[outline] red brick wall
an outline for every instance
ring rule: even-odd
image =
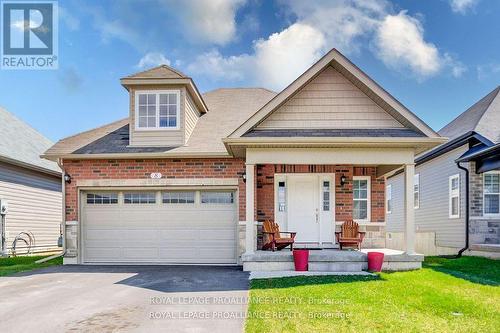
[[[161,172],[164,178],[239,178],[239,220],[245,220],[245,185],[241,177],[245,170],[244,160],[227,158],[228,159],[159,159],[137,160],[67,160],[63,162],[67,173],[71,175],[72,179],[71,184],[66,184],[66,220],[78,220],[77,186],[78,180],[83,179],[149,179],[152,172]]]
[[[161,172],[165,178],[239,178],[239,221],[245,220],[245,185],[241,177],[245,170],[244,160],[227,158],[225,159],[160,159],[138,160],[65,160],[64,165],[66,172],[72,176],[72,183],[66,185],[66,220],[78,220],[77,189],[76,187],[79,179],[149,179],[151,172]],[[256,169],[256,216],[259,221],[274,218],[274,173],[336,173],[335,185],[336,220],[341,221],[351,218],[352,214],[352,175],[368,175],[372,177],[371,186],[371,222],[383,222],[385,218],[384,196],[385,192],[384,179],[375,179],[376,167],[362,167],[326,165],[258,165]],[[340,186],[340,175],[344,175],[348,178],[344,187]]]
[[[336,177],[335,182],[336,221],[342,221],[352,218],[353,197],[352,188],[352,180],[353,176],[371,176],[371,222],[383,222],[385,219],[385,189],[384,180],[376,178],[376,167],[356,167],[343,165],[257,165],[257,218],[260,222],[266,219],[274,219],[274,173],[335,173]],[[343,187],[340,184],[340,176],[346,175],[347,180]]]

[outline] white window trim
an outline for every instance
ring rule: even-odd
[[[461,186],[460,182],[460,178],[459,174],[454,174],[456,175],[449,176],[449,218],[459,218],[460,216],[460,211],[461,207],[460,202],[460,186]],[[452,200],[455,196],[458,197],[457,204],[457,214],[453,215],[452,212]],[[452,180],[456,178],[457,180],[458,178],[458,186],[456,190],[456,194],[452,193]]]
[[[371,177],[369,176],[353,176],[353,187],[354,185],[354,180],[367,180],[367,218],[365,219],[354,219],[354,215],[352,219],[356,222],[369,222],[371,219]],[[353,213],[354,211],[354,187],[353,190]]]
[[[500,217],[500,212],[498,213],[485,213],[485,181],[484,179],[486,174],[499,174],[500,176],[500,171],[493,170],[495,171],[490,171],[483,173],[483,184],[482,188],[483,204],[483,216],[486,217],[493,217],[495,218]]]
[[[135,128],[136,131],[160,131],[179,130],[181,121],[180,116],[180,90],[140,90],[135,92],[134,108]],[[156,127],[139,127],[139,105],[138,98],[139,94],[156,94]],[[176,117],[177,119],[175,127],[160,127],[160,115],[159,108],[160,110],[159,95],[162,94],[171,94],[174,93],[177,95],[177,108]]]
[[[415,198],[415,193],[418,193],[418,200],[414,200],[414,209],[419,209],[420,205],[420,197],[421,193],[420,188],[420,179],[419,174],[415,174],[414,177],[414,183],[413,188],[414,186],[413,194]],[[418,191],[415,191],[415,184],[417,184],[418,182]]]
[[[389,207],[389,202],[390,200],[392,205],[392,185],[390,184],[386,186],[386,201],[385,199],[386,205],[386,213],[391,215],[392,211]]]

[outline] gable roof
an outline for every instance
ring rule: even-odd
[[[458,137],[468,132],[475,132],[496,143],[500,142],[500,113],[500,85],[477,102],[440,130],[438,133],[451,139]]]
[[[163,64],[156,67],[152,68],[136,73],[130,75],[125,78],[189,78],[181,72],[165,64]]]
[[[138,86],[142,87],[147,86],[170,85],[180,85],[185,86],[187,90],[190,94],[201,113],[205,113],[208,112],[208,108],[192,78],[185,75],[181,72],[167,65],[162,65],[140,72],[124,77],[120,79],[121,84],[129,91],[131,87]]]
[[[238,138],[242,136],[253,129],[287,101],[298,91],[312,80],[328,66],[332,66],[372,99],[394,118],[407,128],[412,129],[423,134],[427,137],[437,138],[439,135],[380,86],[346,58],[337,49],[332,49],[299,77],[277,95],[273,99],[240,125],[228,138]]]
[[[3,108],[0,108],[0,160],[2,160],[25,167],[56,175],[61,173],[61,171],[56,163],[41,158],[40,155],[53,144],[50,140],[21,120]]]
[[[156,147],[151,149],[139,147],[128,147],[129,132],[125,129],[129,126],[129,117],[122,120],[60,140],[43,155],[47,158],[52,159],[59,157],[73,156],[84,154],[88,157],[97,157],[107,154],[117,155],[122,154],[130,154],[167,157],[172,156],[202,156],[206,155],[229,156],[229,155],[221,139],[228,136],[242,121],[248,117],[274,97],[277,93],[261,88],[221,88],[206,93],[202,95],[211,111],[200,117],[188,141],[184,146],[176,147]]]

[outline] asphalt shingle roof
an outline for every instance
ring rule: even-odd
[[[48,169],[46,170],[61,172],[61,171],[56,163],[41,158],[40,155],[53,145],[51,141],[33,128],[3,108],[0,108],[0,156],[12,160],[20,162],[39,168]]]
[[[500,142],[500,86],[499,86],[469,108],[452,121],[449,123],[438,132],[442,136],[453,139],[468,132],[475,132],[496,143]]]
[[[410,129],[284,129],[276,130],[272,129],[270,130],[254,130],[245,134],[244,137],[425,137],[425,135]]]

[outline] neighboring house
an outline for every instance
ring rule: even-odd
[[[23,254],[27,252],[27,245],[23,240],[29,243],[29,236],[23,232],[31,234],[34,238],[31,243],[33,252],[50,252],[59,250],[57,243],[60,232],[62,217],[62,195],[61,172],[57,163],[40,158],[40,155],[54,143],[4,109],[0,108],[0,200],[4,205],[7,203],[8,210],[5,216],[6,244],[6,251],[12,255],[12,246],[16,236],[20,235],[22,239],[16,241],[16,254]]]
[[[130,105],[128,118],[59,141],[45,153],[45,158],[61,161],[68,182],[65,187],[66,225],[66,248],[65,263],[142,263],[241,264],[241,253],[251,254],[260,246],[257,220],[275,219],[283,230],[296,230],[298,246],[336,247],[334,233],[336,225],[353,218],[367,231],[364,247],[384,247],[385,241],[384,174],[401,167],[413,179],[415,153],[421,153],[444,142],[441,137],[336,50],[332,50],[286,88],[278,94],[262,88],[218,89],[201,95],[192,79],[166,65],[123,78],[121,83],[129,93]],[[413,210],[409,209],[404,216],[407,228],[406,252],[413,253]],[[407,192],[411,194],[412,184],[407,183]],[[413,205],[412,196],[408,196],[408,205]]]
[[[438,132],[441,136],[450,138],[448,142],[416,158],[415,191],[415,220],[417,231],[417,251],[428,255],[435,254],[453,254],[466,246],[466,222],[469,218],[469,243],[471,249],[493,252],[500,251],[500,100],[500,87],[497,87]],[[403,175],[397,174],[387,179],[387,199],[390,203],[387,213],[387,246],[395,248],[402,247],[403,215]],[[457,162],[468,171],[468,178],[466,171],[459,168]]]

